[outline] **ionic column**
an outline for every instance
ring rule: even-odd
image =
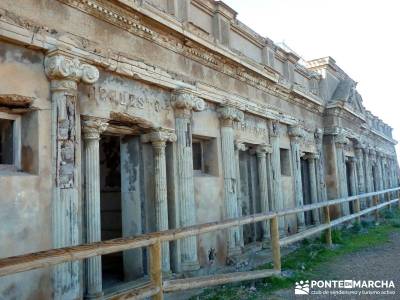
[[[245,144],[239,141],[235,141],[235,153],[236,173],[236,183],[237,189],[236,187],[237,195],[237,196],[238,217],[242,217],[242,199],[241,188],[240,167],[240,151],[246,151],[247,148]],[[243,230],[243,226],[240,226],[239,230],[240,238],[240,246],[244,248]]]
[[[269,131],[270,141],[272,149],[271,157],[272,179],[272,184],[271,184],[273,188],[272,193],[273,194],[272,205],[275,211],[282,210],[284,209],[283,198],[282,199],[281,174],[280,151],[280,140],[279,136],[280,132],[279,122],[271,120],[269,123]],[[285,221],[284,217],[278,217],[279,228],[279,232],[282,237],[286,235],[285,225]]]
[[[99,146],[100,135],[107,128],[108,124],[99,119],[87,119],[83,120],[82,129],[84,142],[85,176],[85,213],[86,235],[86,242],[89,243],[101,241],[101,221],[100,198],[100,169]],[[102,295],[102,269],[101,256],[96,256],[86,260],[86,293],[85,298],[90,299],[100,298]]]
[[[53,244],[54,248],[76,245],[80,243],[79,224],[79,209],[78,188],[80,184],[80,142],[80,117],[76,110],[77,104],[77,88],[80,81],[89,84],[96,82],[99,76],[98,70],[92,66],[80,63],[78,59],[72,57],[68,54],[59,50],[55,50],[48,53],[44,63],[46,75],[50,80],[50,84],[52,103],[52,170],[53,184],[52,214]],[[54,267],[53,280],[54,299],[74,299],[81,298],[80,283],[80,262],[74,262],[60,264]]]
[[[272,149],[266,145],[257,145],[256,149],[258,168],[259,186],[260,192],[261,212],[268,212],[269,210],[268,188],[267,169],[267,163],[266,159],[267,153],[271,152]],[[269,221],[267,221],[262,223],[263,235],[263,240],[270,240],[270,234]]]
[[[342,199],[348,196],[347,188],[345,160],[344,147],[348,142],[348,140],[343,133],[340,133],[335,136],[336,157],[336,161],[338,173],[338,180],[340,196]],[[349,202],[341,203],[342,216],[350,214],[349,206]]]
[[[364,169],[363,154],[362,146],[360,144],[356,144],[355,148],[356,164],[356,170],[358,185],[358,190],[357,194],[361,194],[366,192],[365,181]]]
[[[186,227],[196,224],[196,207],[194,195],[193,170],[192,145],[191,116],[192,110],[199,111],[203,110],[205,105],[203,100],[194,96],[188,89],[179,89],[174,91],[171,101],[174,108],[175,118],[175,131],[177,138],[176,144],[177,166],[177,189],[178,199],[180,206],[180,227]],[[180,241],[181,253],[181,262],[183,271],[191,271],[199,269],[197,250],[197,237],[193,236],[185,238]]]
[[[237,174],[236,165],[234,145],[234,136],[233,123],[242,121],[244,117],[243,112],[231,106],[223,106],[218,109],[219,116],[221,121],[221,140],[222,160],[222,164],[224,176],[224,200],[226,212],[226,217],[230,219],[238,217],[237,188],[236,178]],[[234,227],[229,229],[228,230],[228,256],[233,256],[240,253],[240,232],[238,227]]]
[[[295,202],[297,207],[301,207],[304,205],[303,198],[302,184],[301,173],[301,164],[300,159],[301,155],[300,150],[300,140],[303,135],[300,126],[289,126],[288,132],[290,139],[292,166],[294,182]],[[302,212],[297,214],[298,231],[302,231],[305,227],[305,221],[304,212]]]
[[[154,190],[156,225],[156,231],[163,231],[169,229],[168,220],[167,178],[166,171],[166,159],[165,150],[167,142],[176,142],[176,137],[174,133],[159,130],[159,131],[152,132],[141,136],[142,142],[147,143],[151,143],[153,148],[154,166]],[[169,242],[167,241],[162,242],[162,272],[170,272],[170,257]]]
[[[314,204],[318,202],[317,182],[316,169],[316,163],[315,163],[318,158],[318,155],[311,153],[310,153],[306,155],[305,159],[309,160],[308,161],[308,165],[310,178],[309,177],[310,183],[310,189],[311,203]],[[312,216],[313,224],[318,225],[320,224],[320,221],[318,209],[316,209],[312,211]]]

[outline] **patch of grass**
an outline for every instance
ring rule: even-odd
[[[221,300],[230,299],[234,300],[249,299],[265,299],[266,296],[277,290],[293,287],[295,282],[306,279],[321,279],[325,274],[320,273],[315,269],[322,264],[332,262],[335,258],[370,247],[380,245],[390,240],[390,233],[399,230],[400,226],[400,210],[386,211],[382,212],[381,216],[388,216],[388,218],[381,221],[380,225],[376,226],[374,221],[362,221],[361,224],[355,222],[352,227],[348,229],[332,229],[332,239],[334,247],[328,248],[321,242],[325,240],[323,235],[315,240],[303,240],[299,248],[282,258],[282,271],[290,271],[290,276],[271,277],[253,282],[244,282],[234,285],[228,285],[206,290],[199,296],[191,298],[193,300]],[[256,268],[258,269],[271,269],[273,264],[269,262]]]

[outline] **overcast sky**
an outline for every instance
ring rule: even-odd
[[[400,86],[400,52],[400,1],[396,0],[253,0],[225,0],[223,1],[238,12],[238,19],[263,36],[267,36],[275,42],[285,42],[289,47],[306,60],[329,56],[333,57],[338,65],[358,83],[357,87],[364,100],[364,106],[374,114],[394,128],[394,138],[400,141],[400,93],[396,91]],[[400,145],[396,148],[399,159],[400,157]]]

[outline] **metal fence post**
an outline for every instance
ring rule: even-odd
[[[155,244],[151,245],[149,250],[150,254],[150,278],[153,284],[159,287],[160,289],[159,291],[156,295],[152,296],[152,300],[162,300],[163,298],[163,289],[162,274],[161,261],[162,257],[161,250],[161,243],[159,239]]]
[[[325,242],[329,248],[330,247],[332,246],[332,238],[331,227],[330,227],[326,229],[325,234]],[[330,226],[330,215],[329,206],[324,206],[323,211],[324,209],[324,218],[325,224],[329,224]]]
[[[270,220],[271,240],[272,245],[273,263],[274,269],[277,271],[281,271],[281,260],[280,247],[279,232],[278,221],[276,216],[275,216]]]

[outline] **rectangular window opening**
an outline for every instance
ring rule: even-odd
[[[288,149],[285,149],[281,148],[280,151],[280,157],[281,171],[281,175],[286,176],[291,176],[290,161],[290,153]]]
[[[9,165],[13,165],[14,163],[14,120],[2,119],[0,119],[0,164]]]

